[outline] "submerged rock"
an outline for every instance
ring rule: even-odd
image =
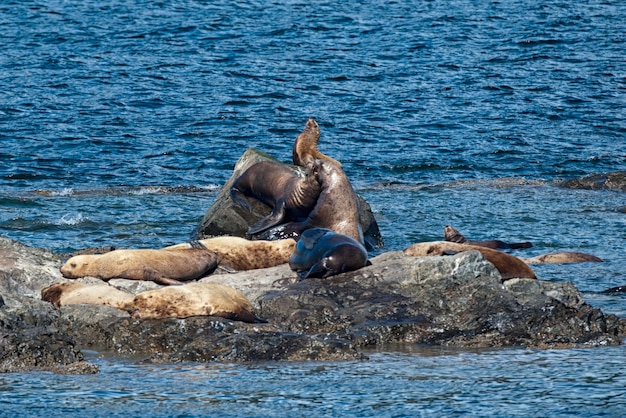
[[[584,177],[571,179],[563,181],[559,185],[563,187],[577,189],[584,189],[597,190],[606,189],[622,191],[626,191],[626,171],[619,171],[610,173],[592,174]]]
[[[253,212],[244,209],[235,204],[230,197],[230,190],[233,183],[246,169],[259,162],[266,161],[279,162],[267,154],[251,148],[242,155],[235,165],[232,176],[223,186],[215,201],[205,214],[196,233],[197,239],[225,235],[245,237],[249,225],[254,224],[262,218],[270,214],[271,210],[268,206],[254,199],[249,199]],[[362,197],[357,195],[360,208],[360,220],[366,245],[369,249],[382,248],[384,243],[370,206]],[[296,172],[302,172],[302,168],[288,165]]]
[[[267,320],[267,324],[251,324],[213,317],[194,317],[183,319],[140,320],[131,318],[126,312],[104,305],[67,305],[57,310],[49,303],[40,300],[41,289],[64,279],[57,271],[62,262],[48,251],[30,248],[0,237],[0,295],[5,304],[0,307],[0,371],[49,370],[61,373],[94,373],[98,368],[85,362],[81,350],[101,351],[151,362],[216,361],[334,360],[363,359],[362,350],[389,343],[414,343],[479,347],[519,345],[544,348],[619,344],[626,331],[625,321],[587,305],[573,284],[527,279],[512,279],[503,283],[499,272],[476,251],[441,257],[412,257],[399,252],[389,252],[373,258],[371,266],[325,279],[299,280],[286,264],[266,269],[207,276],[200,281],[223,283],[239,290],[252,302],[256,314]],[[158,286],[153,283],[115,279],[108,283],[134,294]],[[101,282],[91,278],[83,278],[84,283]]]

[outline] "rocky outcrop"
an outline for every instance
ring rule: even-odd
[[[308,279],[300,282],[286,264],[266,269],[208,276],[201,280],[230,285],[241,291],[252,301],[256,314],[267,320],[267,324],[251,324],[213,317],[195,317],[184,319],[142,320],[132,318],[125,312],[108,306],[88,305],[68,305],[56,310],[51,304],[40,300],[40,290],[63,279],[58,271],[61,262],[51,253],[0,238],[0,294],[4,303],[0,307],[0,371],[49,370],[64,373],[94,373],[98,368],[84,361],[81,350],[94,350],[151,362],[209,361],[320,360],[360,359],[362,349],[388,343],[413,343],[481,347],[519,345],[542,348],[605,345],[617,345],[625,334],[624,320],[605,314],[585,303],[577,289],[570,282],[556,283],[532,279],[514,279],[503,282],[500,273],[476,251],[443,257],[412,257],[399,252],[388,252],[372,259],[372,266],[326,279]],[[155,283],[113,279],[109,284],[134,294],[159,287]],[[98,279],[78,279],[90,284]]]
[[[610,173],[592,174],[584,177],[571,179],[563,181],[559,185],[563,187],[577,189],[583,189],[598,190],[607,189],[621,191],[626,191],[626,171],[619,171]]]
[[[264,161],[279,162],[267,154],[251,148],[242,155],[235,165],[232,176],[224,185],[215,201],[205,214],[196,232],[197,240],[209,237],[226,235],[242,237],[246,237],[248,226],[253,224],[270,213],[272,209],[260,202],[250,198],[249,201],[253,209],[252,213],[234,204],[229,195],[232,184],[246,169],[256,163]],[[384,243],[370,206],[363,198],[357,195],[360,208],[360,220],[366,245],[369,249],[382,248]],[[301,167],[289,166],[297,172],[301,172]]]

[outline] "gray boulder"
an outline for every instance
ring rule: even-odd
[[[215,201],[205,214],[196,232],[197,239],[225,235],[245,237],[248,227],[270,213],[271,209],[266,205],[253,199],[249,199],[253,209],[252,213],[236,205],[230,198],[230,190],[233,183],[247,168],[261,161],[278,161],[269,155],[257,150],[249,148],[240,158],[235,165],[232,176],[223,186]],[[384,248],[384,243],[378,225],[374,217],[370,206],[362,197],[357,195],[360,207],[360,218],[367,249]],[[301,167],[289,166],[297,172],[302,172]]]

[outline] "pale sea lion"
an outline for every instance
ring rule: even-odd
[[[404,253],[410,256],[438,256],[447,255],[460,252],[475,250],[480,252],[486,260],[493,264],[501,274],[503,280],[507,280],[513,278],[528,278],[535,279],[537,278],[533,270],[524,262],[515,256],[496,250],[484,247],[443,241],[427,242],[415,244],[403,250]]]
[[[132,302],[125,309],[135,318],[143,319],[180,318],[185,318],[193,316],[217,316],[229,319],[250,322],[266,322],[254,315],[251,303],[242,293],[231,287],[216,283],[193,282],[178,286],[170,286],[159,289],[143,292],[135,296]]]
[[[516,243],[508,243],[498,240],[470,240],[465,237],[456,229],[450,226],[446,226],[444,229],[444,236],[446,241],[448,241],[463,244],[473,245],[495,249],[515,249],[528,248],[532,247],[532,243],[528,242]]]
[[[312,172],[318,179],[321,186],[321,192],[313,209],[305,220],[298,222],[289,222],[278,226],[257,237],[263,239],[293,238],[297,240],[304,231],[310,228],[327,228],[337,233],[350,236],[362,244],[364,243],[359,214],[359,208],[357,196],[342,168],[331,162],[321,159],[316,159],[312,168]]]
[[[289,260],[289,265],[292,270],[297,272],[299,279],[305,279],[311,277],[320,277],[324,278],[364,267],[368,262],[368,255],[364,246],[353,238],[324,228],[311,228],[302,233],[296,247],[295,251]]]
[[[593,262],[603,262],[603,260],[593,255],[579,252],[555,252],[529,258],[519,258],[528,264],[547,264],[570,263]]]
[[[115,308],[122,309],[133,300],[134,295],[120,290],[107,284],[87,284],[74,281],[69,282],[57,282],[41,290],[41,296],[42,300],[52,303],[57,309],[61,306],[76,304],[83,304],[106,305],[111,306]]]
[[[217,254],[219,259],[218,265],[225,268],[239,271],[266,268],[276,266],[282,264],[287,263],[289,258],[293,253],[297,242],[291,238],[272,241],[260,240],[253,241],[238,237],[226,236],[198,240],[197,242],[205,248]],[[190,248],[193,243],[184,243],[164,248],[171,249]]]
[[[214,270],[219,262],[216,254],[208,250],[198,249],[165,250],[143,249],[129,249],[127,250],[117,250],[102,254],[94,255],[80,255],[70,258],[60,269],[63,276],[72,279],[89,276],[107,280],[114,278],[121,278],[135,280],[149,280],[159,284],[179,284],[184,281],[200,278]]]
[[[295,171],[281,163],[270,161],[262,161],[251,166],[233,182],[230,192],[230,196],[233,202],[247,210],[253,211],[245,196],[252,197],[273,208],[270,214],[249,227],[248,231],[250,235],[256,234],[282,222],[301,219],[306,217],[316,204],[321,188],[317,178],[307,170],[304,177],[300,177]]]
[[[297,137],[294,143],[292,151],[292,157],[294,165],[305,167],[317,159],[324,159],[342,167],[341,163],[336,160],[321,153],[318,149],[318,144],[320,137],[320,131],[319,126],[314,118],[309,118],[306,123],[304,129]]]

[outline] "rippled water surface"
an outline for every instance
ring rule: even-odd
[[[554,251],[586,251],[606,260],[601,264],[536,266],[540,279],[575,282],[589,303],[613,314],[626,315],[624,296],[601,293],[606,288],[626,284],[626,200],[624,192],[573,190],[555,187],[555,180],[626,169],[626,3],[619,1],[419,1],[388,2],[106,1],[0,1],[0,234],[30,245],[61,252],[102,245],[132,248],[156,247],[188,240],[243,151],[253,146],[289,162],[293,140],[310,116],[316,117],[322,130],[320,150],[341,161],[356,190],[371,204],[389,251],[420,241],[442,239],[444,225],[452,225],[471,238],[534,242],[534,247],[519,254],[529,256]],[[402,347],[373,353],[370,361],[334,364],[201,365],[149,366],[97,357],[103,372],[95,376],[68,377],[43,374],[5,375],[0,380],[4,413],[26,410],[29,415],[198,415],[207,414],[263,416],[340,415],[398,416],[407,415],[595,415],[624,415],[624,347],[540,352],[518,349],[478,352],[458,352]]]

